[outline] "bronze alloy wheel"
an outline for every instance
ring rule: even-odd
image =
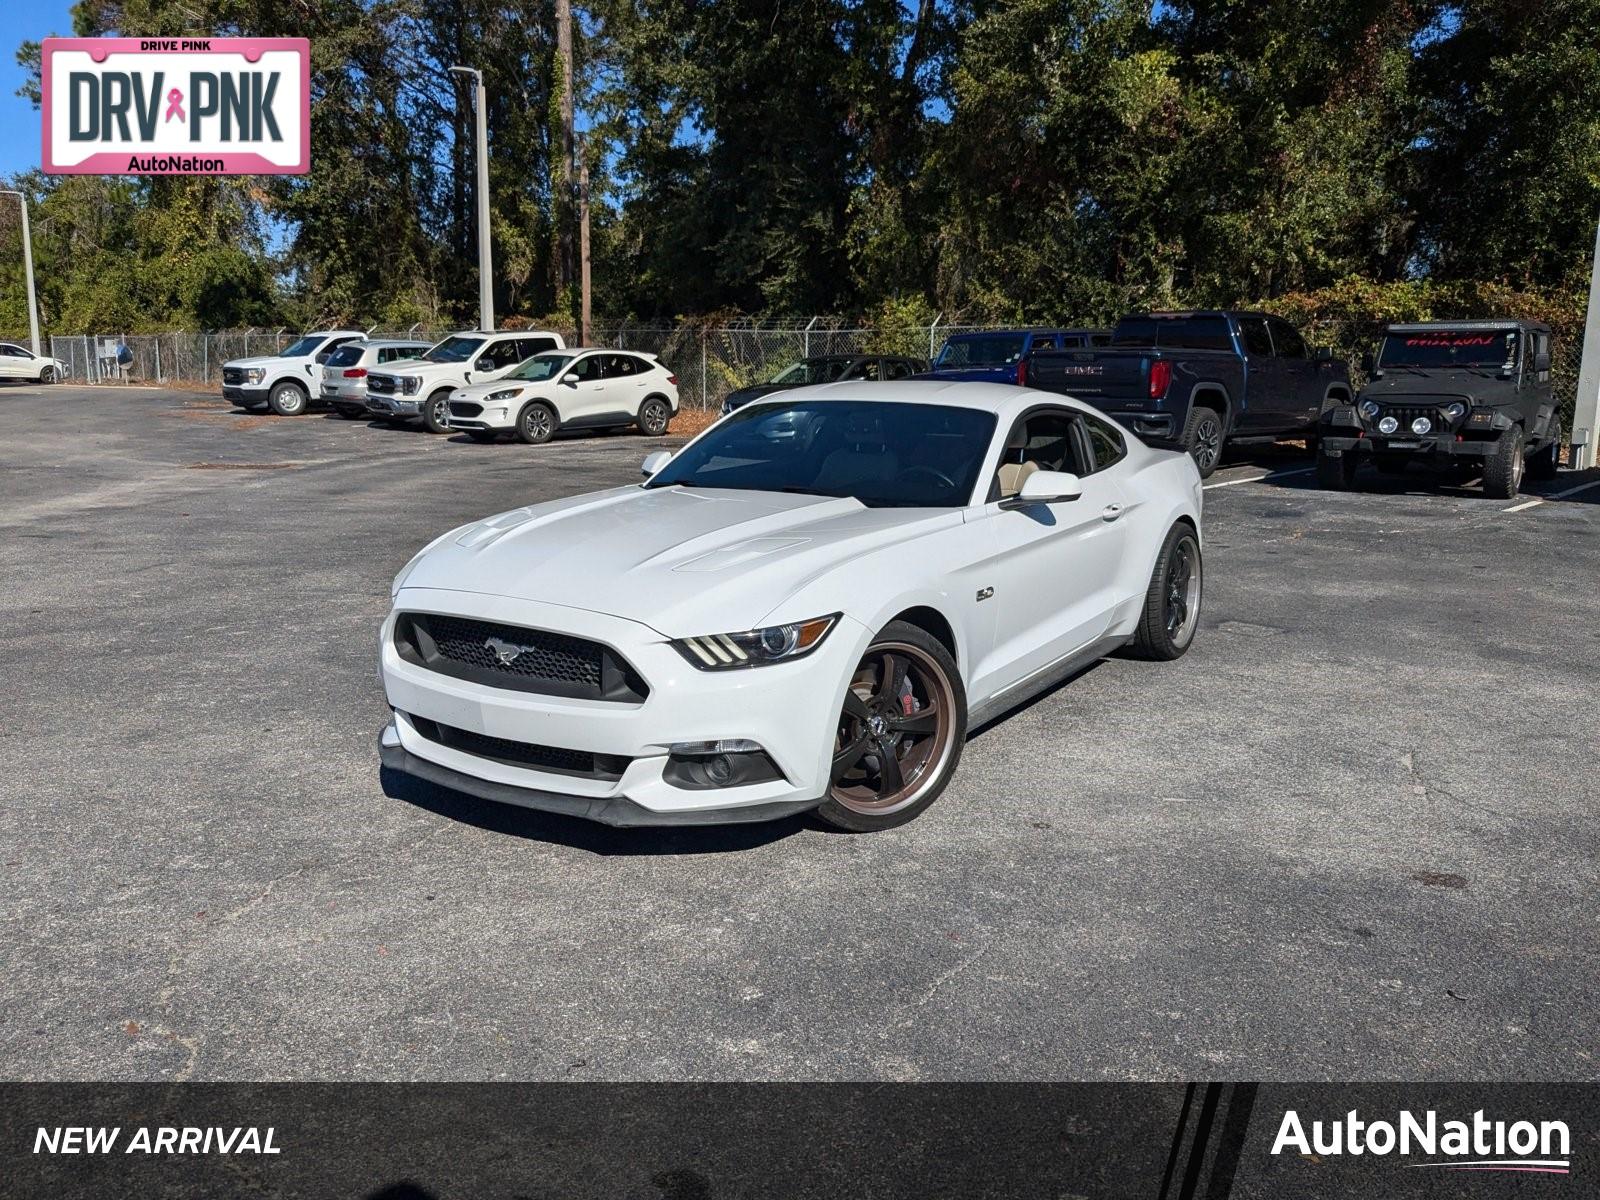
[[[887,641],[872,645],[858,667],[847,690],[834,744],[830,798],[849,813],[880,818],[914,806],[944,779],[946,765],[957,742],[956,697],[944,667],[925,649],[907,642]]]
[[[1164,612],[1167,638],[1176,647],[1185,647],[1193,636],[1194,626],[1200,607],[1202,579],[1198,547],[1193,537],[1185,534],[1175,542],[1167,561]]]

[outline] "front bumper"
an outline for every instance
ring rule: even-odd
[[[262,386],[224,384],[222,390],[223,399],[236,403],[257,405],[266,403],[270,393],[270,388]]]
[[[1449,433],[1439,435],[1388,437],[1381,435],[1349,436],[1342,434],[1323,434],[1320,439],[1321,451],[1329,457],[1339,457],[1345,454],[1388,454],[1427,457],[1466,458],[1483,458],[1492,453],[1497,440],[1464,437],[1459,440],[1457,434]]]
[[[381,416],[414,417],[420,416],[423,402],[417,397],[387,396],[374,395],[369,392],[366,401],[368,411]]]
[[[795,662],[738,671],[706,672],[691,666],[660,633],[636,622],[596,613],[481,594],[414,588],[401,591],[395,610],[430,612],[547,630],[607,643],[628,661],[650,687],[643,702],[595,701],[498,688],[436,672],[401,657],[393,644],[394,612],[381,632],[381,676],[394,719],[381,737],[381,758],[388,767],[483,798],[622,825],[715,823],[764,820],[814,808],[827,794],[833,741],[843,689],[871,634],[846,617],[814,653]],[[678,787],[665,776],[672,744],[744,738],[759,743],[782,777],[719,789]],[[619,774],[606,778],[535,768],[474,754],[423,735],[412,716],[472,734],[626,760]]]
[[[455,411],[456,402],[452,401],[447,411],[445,423],[448,428],[467,431],[510,431],[516,427],[516,412],[520,411],[520,405],[499,403],[488,405],[472,402],[472,406],[480,410],[475,414],[462,414]]]

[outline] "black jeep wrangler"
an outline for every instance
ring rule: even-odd
[[[1380,472],[1400,475],[1413,460],[1452,465],[1481,474],[1485,495],[1502,500],[1517,495],[1525,471],[1535,478],[1554,478],[1561,444],[1560,412],[1550,381],[1550,328],[1541,322],[1490,320],[1388,325],[1376,354],[1364,362],[1370,380],[1352,403],[1328,410],[1320,422],[1317,473],[1323,487],[1343,490],[1353,486],[1360,461],[1369,456]]]

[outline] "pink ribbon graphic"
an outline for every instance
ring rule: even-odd
[[[186,116],[182,106],[183,94],[180,89],[174,88],[168,94],[169,105],[163,122],[169,122],[175,117],[181,121],[186,120]]]

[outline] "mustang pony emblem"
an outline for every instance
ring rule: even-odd
[[[501,665],[510,666],[518,656],[533,648],[528,646],[511,643],[497,637],[490,637],[484,642],[485,647],[494,653]]]

